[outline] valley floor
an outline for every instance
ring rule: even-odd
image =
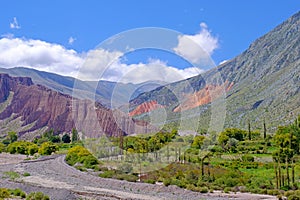
[[[216,191],[213,193],[203,194],[182,189],[175,186],[169,186],[141,183],[136,183],[118,180],[101,178],[94,175],[79,171],[65,163],[65,155],[54,155],[40,158],[36,160],[28,161],[24,160],[26,156],[13,155],[2,153],[0,156],[0,187],[15,188],[20,188],[26,192],[41,191],[51,197],[51,199],[87,199],[105,199],[109,200],[114,199],[142,199],[146,200],[163,199],[198,199],[220,200],[227,199],[235,199],[244,200],[248,199],[257,200],[272,200],[277,198],[273,196],[251,194],[247,193],[227,194]],[[5,176],[5,172],[9,171],[13,171],[19,173],[20,177],[14,179]],[[21,175],[28,172],[31,176],[23,176]]]

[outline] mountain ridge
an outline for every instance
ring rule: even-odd
[[[221,85],[226,82],[233,83],[231,89],[225,93],[226,106],[227,104],[225,127],[229,127],[234,126],[242,128],[246,128],[249,121],[253,124],[254,128],[260,128],[263,120],[266,119],[270,129],[278,125],[283,125],[289,123],[296,115],[300,113],[300,94],[300,77],[300,11],[294,15],[268,33],[259,38],[252,43],[249,48],[236,57],[217,67],[197,76],[161,87],[149,92],[143,93],[136,98],[130,101],[130,109],[133,110],[139,105],[148,101],[156,101],[163,106],[168,106],[167,111],[171,121],[176,121],[176,114],[172,112],[172,109],[181,103],[188,100],[182,96],[190,96],[209,85]],[[209,116],[199,126],[206,126],[203,124],[208,124]],[[212,107],[209,101],[208,104],[203,105],[202,108],[209,106]],[[134,116],[138,119],[142,116]]]

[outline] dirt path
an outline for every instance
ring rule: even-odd
[[[36,187],[43,191],[43,189],[54,199],[66,199],[65,195],[69,195],[67,199],[75,199],[81,197],[92,199],[141,199],[145,200],[168,199],[182,199],[186,200],[191,199],[208,199],[212,200],[233,199],[250,199],[257,200],[262,199],[270,200],[277,199],[274,196],[246,194],[242,193],[235,194],[213,193],[203,194],[182,189],[175,186],[170,186],[166,187],[162,185],[157,185],[141,183],[134,183],[125,181],[110,179],[105,179],[88,174],[77,170],[64,162],[65,155],[55,155],[53,156],[47,157],[34,161],[19,162],[13,165],[0,165],[0,172],[4,171],[3,167],[8,167],[21,174],[25,172],[30,173],[30,176],[21,178],[19,183],[15,183],[24,186]],[[59,191],[60,194],[53,195],[53,191]],[[5,184],[2,179],[1,185]]]

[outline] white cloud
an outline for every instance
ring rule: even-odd
[[[130,83],[128,82],[136,83],[140,83],[148,81],[159,81],[168,82],[168,83],[177,81],[191,77],[199,74],[203,71],[195,67],[191,67],[183,69],[179,69],[175,67],[169,66],[164,62],[160,60],[149,60],[148,63],[128,64],[123,64],[118,61],[112,64],[109,69],[103,75],[103,79],[114,81],[119,81],[125,83]]]
[[[0,66],[2,67],[9,68],[19,66],[34,68],[45,71],[71,76],[76,74],[78,68],[80,67],[84,60],[77,52],[73,50],[69,50],[62,46],[57,44],[48,43],[40,40],[29,40],[17,38],[2,38],[0,41]]]
[[[13,19],[13,22],[10,23],[10,28],[13,29],[20,29],[21,27],[18,23],[17,19],[15,16]]]
[[[72,37],[72,35],[70,38],[69,36],[68,43],[68,44],[72,45],[75,41],[77,39]]]
[[[208,31],[208,27],[205,23],[201,23],[200,25],[201,29],[200,32],[194,35],[183,35],[178,37],[178,43],[177,47],[174,48],[174,51],[187,59],[195,64],[201,63],[202,61],[207,59],[211,56],[215,49],[217,49],[219,45],[218,42],[218,38],[213,36],[209,30]]]
[[[156,80],[167,82],[172,82],[195,76],[202,72],[202,71],[197,68],[193,67],[182,69],[167,65],[167,63],[157,60],[150,60],[146,63],[130,64],[124,64],[122,59],[123,53],[118,51],[109,51],[102,49],[98,49],[92,50],[87,53],[78,54],[75,50],[67,49],[61,45],[38,40],[14,38],[2,38],[0,41],[0,67],[9,68],[20,66],[32,68],[39,70],[46,71],[68,76],[72,76],[84,80],[97,80],[101,79],[105,80],[138,83]]]

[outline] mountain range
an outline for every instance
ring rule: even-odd
[[[154,90],[158,85],[165,84],[162,82],[151,82],[151,81],[138,84],[113,82],[101,80],[97,82],[98,81],[84,81],[71,77],[58,75],[58,74],[41,71],[35,69],[22,67],[8,68],[0,68],[0,73],[4,73],[14,77],[30,77],[34,84],[42,85],[50,89],[66,94],[70,95],[76,98],[83,99],[88,99],[94,101],[101,102],[101,104],[109,108],[113,105],[116,107],[121,106],[124,102],[128,101],[126,94],[132,94],[130,98],[133,98],[144,92]],[[114,103],[111,102],[113,94]],[[114,90],[117,86],[119,90]],[[76,92],[73,91],[75,86]]]
[[[16,130],[22,135],[30,137],[51,128],[59,132],[70,131],[74,126],[93,137],[101,132],[111,135],[142,133],[158,130],[153,126],[159,126],[165,124],[173,124],[180,125],[182,129],[190,130],[209,129],[218,131],[226,127],[236,127],[245,129],[251,124],[252,129],[261,129],[263,122],[266,122],[269,132],[273,132],[276,126],[290,123],[300,112],[300,11],[268,33],[254,41],[243,53],[221,65],[202,74],[188,79],[158,87],[156,83],[144,83],[140,85],[117,83],[107,81],[91,82],[83,81],[72,78],[26,68],[0,69],[0,129],[2,133],[12,129]],[[132,94],[129,100],[129,113],[126,114],[128,105],[123,105],[127,100],[124,94]],[[116,95],[117,102],[111,107],[112,95]],[[73,93],[74,82],[79,92]],[[122,90],[115,90],[116,85]],[[117,106],[125,112],[117,110]],[[118,116],[116,120],[114,116]]]

